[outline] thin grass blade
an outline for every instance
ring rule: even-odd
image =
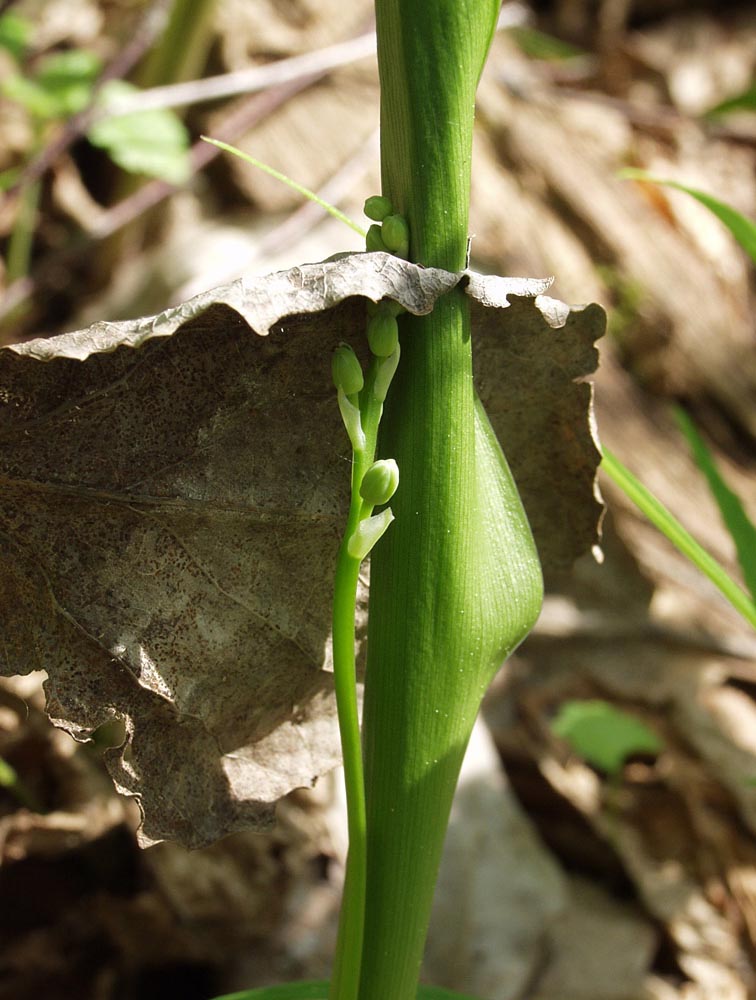
[[[651,523],[667,537],[689,561],[704,573],[743,618],[756,628],[756,605],[724,569],[690,534],[650,491],[610,452],[604,447],[602,467],[607,474],[638,507]]]
[[[725,525],[735,545],[744,580],[753,601],[756,602],[756,526],[749,517],[740,498],[728,485],[723,478],[709,449],[688,414],[680,408],[675,409],[675,418],[690,447],[694,460],[706,478],[712,495],[716,502]]]

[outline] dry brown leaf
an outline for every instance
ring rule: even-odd
[[[292,788],[310,783],[339,760],[328,651],[332,574],[347,503],[349,452],[330,381],[330,353],[341,340],[362,348],[366,299],[393,298],[414,313],[428,313],[437,297],[462,281],[475,301],[489,303],[476,311],[482,395],[511,460],[546,566],[561,566],[595,542],[597,514],[593,483],[598,454],[589,429],[589,387],[573,383],[596,367],[593,340],[603,332],[603,312],[592,307],[574,312],[539,295],[549,282],[449,274],[382,255],[354,255],[215,289],[155,317],[94,326],[74,334],[17,345],[0,353],[0,628],[4,673],[48,670],[48,709],[54,720],[82,739],[115,714],[126,720],[128,743],[108,755],[109,770],[120,790],[138,797],[144,816],[143,842],[169,838],[197,847],[232,831],[269,825],[275,801]]]

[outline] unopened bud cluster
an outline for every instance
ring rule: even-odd
[[[404,217],[394,212],[390,200],[382,196],[371,196],[365,201],[364,210],[367,217],[374,220],[374,224],[369,227],[366,238],[366,247],[368,251],[381,251],[391,253],[406,259],[409,254],[409,227]]]

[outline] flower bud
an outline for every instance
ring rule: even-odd
[[[374,224],[369,227],[366,236],[366,248],[368,252],[382,251],[387,253],[390,252],[381,235],[381,228],[379,224]]]
[[[342,389],[348,397],[360,392],[364,384],[364,379],[362,369],[354,351],[349,345],[342,344],[335,351],[332,357],[332,375],[335,386]]]
[[[399,335],[397,321],[389,309],[381,309],[368,321],[367,332],[368,343],[373,354],[378,357],[387,357],[394,353],[398,344]]]
[[[381,235],[383,242],[390,251],[402,257],[407,257],[409,250],[409,229],[406,221],[403,216],[395,214],[386,217],[383,221],[381,228]]]
[[[393,211],[391,203],[387,198],[379,195],[368,197],[364,205],[364,214],[373,221],[380,222]]]
[[[395,493],[399,483],[399,469],[394,459],[385,459],[374,462],[362,478],[359,490],[361,497],[369,504],[374,506],[387,503]]]

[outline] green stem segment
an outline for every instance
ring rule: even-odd
[[[414,1000],[441,851],[458,772],[480,700],[496,669],[532,626],[541,603],[540,569],[525,516],[502,453],[476,400],[472,383],[469,307],[465,294],[456,290],[439,301],[431,316],[401,318],[402,364],[390,394],[381,432],[381,452],[396,458],[403,478],[392,504],[397,521],[372,559],[368,657],[363,725],[367,803],[367,900],[359,1000]],[[410,260],[460,271],[466,255],[474,95],[498,14],[499,0],[376,0],[381,99],[383,194],[409,222]]]

